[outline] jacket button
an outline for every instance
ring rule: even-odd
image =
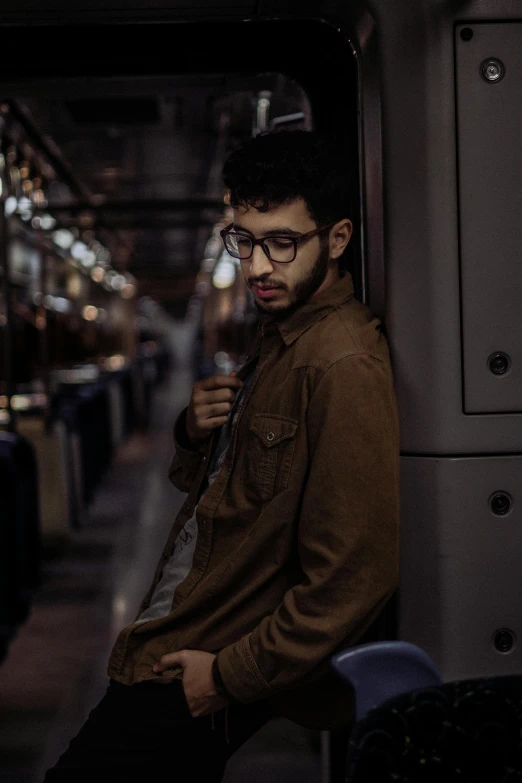
[[[273,441],[275,437],[275,434],[271,431],[267,433],[266,437],[268,441]]]
[[[192,514],[192,506],[190,504],[186,504],[184,508],[187,513]]]
[[[164,550],[162,554],[162,558],[165,562],[169,557],[169,554],[167,550]]]
[[[205,455],[202,459],[202,461],[204,464],[207,460],[207,458]]]
[[[143,609],[145,609],[149,608],[150,604],[150,601],[145,600],[142,604]]]

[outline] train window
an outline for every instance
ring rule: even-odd
[[[324,23],[279,21],[254,23],[96,25],[12,28],[0,55],[3,74],[2,135],[10,273],[15,341],[32,346],[35,353],[14,351],[16,379],[23,384],[55,367],[133,351],[133,335],[117,334],[118,308],[133,307],[134,297],[160,302],[170,315],[199,314],[201,334],[200,373],[232,366],[246,354],[255,318],[230,258],[219,258],[222,246],[214,241],[226,211],[220,175],[225,155],[247,137],[262,130],[284,127],[320,130],[342,148],[345,164],[353,173],[352,215],[357,228],[360,209],[356,62],[347,39]],[[362,236],[357,229],[342,264],[352,273],[359,298],[365,299]],[[145,319],[137,319],[146,338]],[[78,50],[78,32],[86,43]]]

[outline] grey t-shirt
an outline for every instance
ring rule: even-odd
[[[194,513],[179,533],[176,539],[173,552],[165,566],[161,577],[152,595],[149,607],[141,613],[136,622],[142,623],[161,618],[169,614],[172,604],[175,590],[188,575],[192,567],[193,559],[197,541],[198,528],[195,509]],[[218,473],[229,445],[232,439],[233,430],[245,398],[254,376],[252,371],[245,380],[242,388],[237,392],[232,411],[227,422],[221,429],[219,438],[208,466],[206,482],[203,486],[200,501],[218,474]]]

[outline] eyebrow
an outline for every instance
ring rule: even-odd
[[[304,232],[297,231],[288,227],[281,227],[279,228],[271,229],[263,233],[263,237],[278,236],[299,236]],[[238,224],[234,222],[234,229],[237,231],[248,234],[251,236],[255,236],[252,232]]]

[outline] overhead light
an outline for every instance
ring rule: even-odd
[[[102,268],[104,267],[96,266],[92,269],[91,274],[91,278],[96,282],[100,283],[104,280],[105,276],[105,270]]]
[[[13,395],[11,398],[11,407],[15,410],[26,410],[30,407],[31,401],[29,395]]]
[[[88,251],[88,247],[84,242],[80,241],[75,241],[72,245],[70,249],[71,250],[71,254],[75,260],[77,260],[81,262],[85,255]]]
[[[56,226],[56,220],[49,214],[45,214],[41,216],[40,222],[40,226],[44,231],[51,230]]]
[[[121,274],[115,274],[111,280],[111,287],[116,291],[121,291],[127,283],[125,276]]]
[[[91,305],[86,305],[82,310],[82,316],[85,320],[90,321],[95,321],[98,316],[98,310],[95,306]]]
[[[26,212],[31,210],[32,204],[30,199],[24,196],[22,196],[18,201],[18,208],[20,212]]]
[[[125,365],[126,361],[125,357],[121,354],[116,354],[109,357],[105,360],[105,365],[107,369],[112,370],[118,370],[122,369]]]
[[[132,283],[126,283],[122,288],[120,292],[122,297],[125,299],[130,299],[134,297],[136,293],[136,286]]]
[[[14,196],[10,196],[6,199],[4,209],[7,216],[13,215],[18,207],[18,199]]]
[[[67,298],[58,296],[57,297],[50,295],[45,295],[42,300],[42,304],[46,309],[53,310],[57,312],[66,313],[71,310],[71,302]]]
[[[83,256],[80,261],[83,266],[89,268],[93,267],[96,263],[96,255],[92,250],[88,250]]]
[[[71,308],[71,304],[69,300],[64,297],[54,297],[54,303],[53,301],[54,308],[57,312],[66,313],[70,312]]]
[[[75,241],[74,234],[70,231],[66,229],[58,229],[52,234],[53,241],[57,246],[67,251],[72,246]]]

